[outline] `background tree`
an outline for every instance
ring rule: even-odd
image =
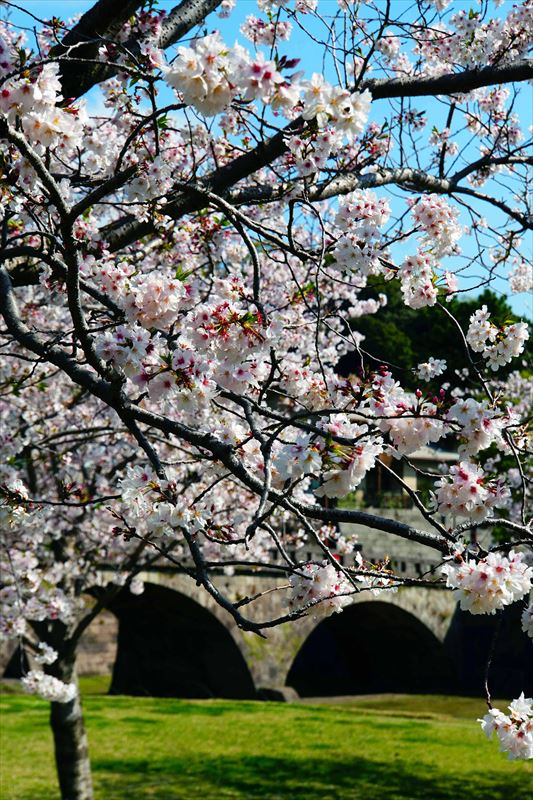
[[[465,387],[471,384],[472,377],[458,374],[464,368],[464,344],[460,332],[452,319],[443,312],[438,317],[432,308],[412,309],[404,304],[399,286],[395,283],[385,284],[382,280],[370,279],[367,288],[361,294],[362,300],[383,292],[387,295],[387,303],[376,315],[366,315],[352,321],[353,328],[364,336],[363,349],[381,363],[391,365],[406,387],[415,390],[421,384],[412,364],[426,361],[431,357],[446,360],[447,367],[439,376],[442,381]],[[455,320],[459,321],[462,330],[466,330],[471,316],[480,306],[485,305],[493,318],[502,326],[518,320],[506,298],[488,289],[484,289],[476,298],[453,297],[446,307]],[[343,357],[338,366],[342,375],[360,370],[361,360],[355,352]],[[528,341],[519,367],[530,369],[531,359],[531,343]],[[516,363],[501,367],[499,377],[506,377],[518,367]]]

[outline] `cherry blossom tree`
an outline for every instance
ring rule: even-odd
[[[76,649],[84,629],[124,586],[141,593],[140,571],[164,558],[191,575],[243,629],[264,636],[271,626],[341,611],[358,592],[387,592],[426,581],[395,575],[387,562],[367,563],[338,529],[341,523],[359,523],[398,536],[435,549],[443,563],[440,578],[471,614],[494,614],[515,601],[523,603],[523,635],[533,636],[530,508],[530,387],[524,355],[529,332],[525,321],[496,319],[481,305],[464,329],[450,311],[449,300],[488,287],[515,295],[531,290],[528,132],[521,125],[531,65],[532,2],[480,2],[458,10],[447,0],[382,1],[259,0],[240,25],[232,22],[233,0],[186,0],[161,10],[153,2],[100,0],[76,21],[42,20],[7,3],[0,31],[0,124],[2,240],[0,253],[1,395],[2,636],[19,640],[34,656],[23,686],[49,700],[62,798],[91,799],[90,765],[76,678]],[[438,357],[412,364],[407,377],[366,350],[357,319],[379,313],[395,283],[410,310],[431,308],[436,321],[452,318],[464,360],[450,366]],[[420,513],[420,527],[336,503],[357,487],[380,460]],[[276,619],[262,619],[252,596],[235,603],[225,594],[219,575],[240,565],[278,573],[287,613]],[[505,714],[492,707],[487,684],[488,713],[481,725],[513,759],[533,757],[533,702],[521,695]],[[460,462],[433,476],[429,501],[389,468],[385,456],[406,461],[423,445],[442,443],[458,448]],[[489,548],[470,547],[470,531],[481,526],[499,532]],[[346,378],[336,368],[352,354],[356,366]],[[438,379],[448,367],[458,376],[457,386]],[[318,73],[299,61],[305,48]],[[503,380],[497,370],[510,364],[515,370]]]

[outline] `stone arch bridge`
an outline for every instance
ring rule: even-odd
[[[368,591],[356,596],[354,604],[324,621],[315,620],[311,616],[267,630],[265,639],[239,629],[234,621],[202,587],[198,587],[187,575],[169,571],[143,573],[145,592],[137,596],[125,591],[111,608],[118,621],[117,654],[114,665],[113,689],[119,692],[184,694],[190,696],[254,696],[257,689],[280,690],[287,685],[304,695],[349,694],[384,689],[386,684],[376,675],[377,662],[395,663],[396,681],[380,676],[391,684],[390,691],[414,689],[416,685],[417,662],[425,659],[433,675],[432,690],[445,689],[446,672],[443,668],[443,643],[456,607],[451,593],[437,589],[406,588],[394,593],[374,597]],[[287,582],[268,573],[219,576],[218,583],[233,601],[254,595]],[[287,592],[270,592],[254,604],[254,618],[264,620],[288,613],[284,601]]]
[[[311,616],[267,630],[267,640],[239,629],[228,613],[202,588],[184,573],[162,568],[141,574],[145,582],[145,593],[135,596],[125,589],[105,614],[96,619],[85,634],[80,657],[80,674],[113,673],[111,692],[135,695],[283,699],[299,696],[308,697],[390,692],[479,694],[483,687],[486,658],[492,645],[494,617],[474,617],[457,609],[452,593],[440,587],[406,587],[374,596],[367,591],[355,596],[353,604],[324,620],[315,620]],[[513,697],[515,691],[533,692],[527,637],[521,634],[518,618],[521,610],[516,603],[503,617],[491,669],[493,693]],[[218,585],[235,601],[285,583],[285,579],[269,572],[219,576]],[[285,592],[271,591],[257,602],[254,618],[264,620],[286,614]]]
[[[368,590],[354,597],[353,604],[321,621],[310,616],[267,630],[267,639],[242,630],[208,593],[183,572],[169,567],[156,566],[140,576],[145,581],[145,593],[136,596],[124,589],[109,608],[91,624],[80,643],[79,674],[113,674],[111,691],[125,694],[184,697],[289,698],[296,693],[305,697],[391,692],[480,694],[483,690],[488,653],[492,650],[491,685],[493,696],[517,696],[522,691],[533,695],[533,671],[531,667],[531,645],[520,626],[521,603],[508,607],[500,620],[493,616],[473,616],[457,609],[452,593],[441,586],[407,587],[373,596]],[[285,575],[266,570],[262,572],[239,571],[230,576],[218,575],[217,584],[234,602],[286,583]],[[394,542],[393,567],[396,573],[412,576],[427,575],[438,563],[432,550],[402,539]],[[388,534],[348,525],[347,532],[356,534],[367,560],[380,560],[391,545]],[[270,591],[254,603],[253,618],[267,620],[287,614],[286,591]],[[11,647],[0,647],[0,675],[17,677],[23,658]],[[406,510],[389,512],[416,525],[419,521]],[[302,560],[316,558],[317,553],[302,554]]]

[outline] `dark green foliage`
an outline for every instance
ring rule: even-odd
[[[455,370],[468,365],[464,344],[459,330],[444,310],[437,307],[430,307],[414,310],[404,305],[398,281],[385,282],[381,279],[371,278],[361,297],[375,297],[379,292],[388,296],[388,305],[374,315],[369,315],[353,320],[352,328],[366,336],[361,348],[376,358],[365,357],[365,368],[373,369],[381,363],[391,365],[395,376],[406,388],[415,389],[420,383],[412,371],[413,366],[425,361],[431,356],[447,360],[448,370],[435,381],[439,385],[447,381],[455,385],[462,382],[456,378]],[[500,325],[517,320],[505,298],[487,289],[475,298],[454,299],[449,303],[442,303],[456,318],[466,333],[470,316],[483,305],[487,307],[495,324]],[[341,359],[339,370],[342,374],[357,372],[361,365],[356,353]],[[527,350],[523,357],[496,372],[498,378],[503,378],[511,371],[522,368],[522,362],[528,355]],[[479,354],[472,354],[476,362],[481,360]],[[529,358],[532,354],[532,343],[530,339],[529,344]],[[470,377],[475,381],[472,371]]]

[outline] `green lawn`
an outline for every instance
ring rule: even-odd
[[[112,697],[99,694],[105,687],[101,680],[86,680],[82,685],[92,756],[97,800],[222,800],[226,798],[273,800],[284,798],[312,800],[498,800],[527,797],[533,789],[533,765],[507,761],[494,744],[487,743],[474,719],[484,711],[481,700],[439,697],[378,696],[355,699],[343,705],[318,705]],[[6,692],[0,698],[1,800],[58,800],[55,781],[47,704],[37,698]]]

